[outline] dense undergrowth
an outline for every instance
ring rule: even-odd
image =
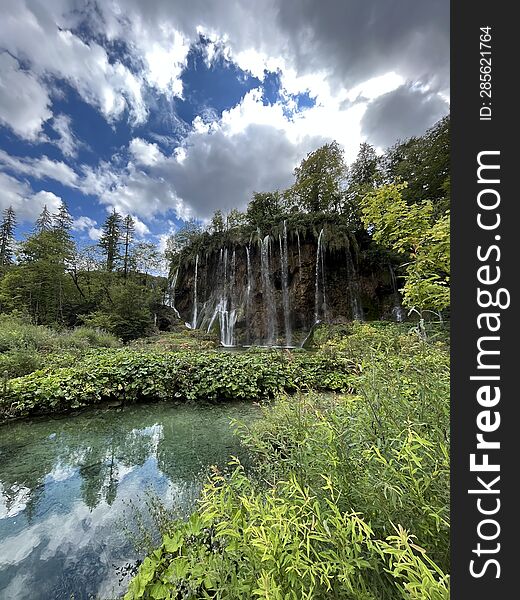
[[[129,587],[125,600],[146,599],[242,598],[391,600],[395,599],[442,600],[449,598],[449,375],[449,358],[446,343],[425,341],[394,326],[357,325],[322,344],[318,360],[348,365],[354,394],[301,393],[291,396],[282,395],[264,409],[264,418],[249,426],[237,425],[245,444],[251,449],[255,466],[248,474],[236,460],[229,476],[214,471],[203,491],[198,509],[186,520],[173,520],[163,527],[163,544],[146,557]]]
[[[0,315],[0,377],[8,379],[25,375],[43,367],[58,364],[69,364],[82,355],[84,351],[93,348],[114,348],[122,345],[120,340],[111,334],[99,329],[85,326],[58,331],[45,326],[31,324],[29,318],[24,315]]]
[[[342,360],[320,353],[261,351],[234,353],[189,350],[165,351],[151,344],[150,348],[89,349],[71,365],[53,364],[22,377],[4,380],[0,395],[0,416],[6,418],[71,410],[107,401],[125,404],[143,401],[200,401],[257,400],[272,397],[280,391],[294,391],[298,389],[347,390],[352,386],[355,368],[353,361]]]

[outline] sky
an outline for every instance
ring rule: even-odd
[[[380,150],[400,140],[422,133],[449,111],[449,0],[191,0],[187,2],[168,0],[0,0],[0,210],[13,205],[22,234],[31,230],[44,204],[53,212],[64,199],[74,219],[74,232],[79,244],[93,244],[99,239],[103,221],[112,209],[135,216],[137,237],[164,247],[167,237],[191,218],[206,222],[215,210],[244,209],[254,192],[286,188],[293,181],[293,169],[309,152],[334,139],[343,146],[347,163],[354,160],[361,142],[367,141]]]

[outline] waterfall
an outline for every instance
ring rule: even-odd
[[[388,265],[393,291],[394,301],[394,305],[392,309],[392,314],[395,318],[397,322],[403,322],[406,317],[406,312],[403,308],[401,302],[401,298],[397,286],[397,282],[394,270],[390,262]]]
[[[220,287],[217,304],[207,327],[207,332],[210,332],[216,319],[218,318],[220,331],[220,341],[222,346],[230,347],[235,345],[235,326],[237,319],[235,292],[236,268],[236,252],[233,250],[230,269],[229,266],[229,257],[228,248],[223,248],[220,252],[217,278],[220,283]]]
[[[251,268],[250,245],[250,241],[246,247],[245,245],[246,257],[247,280],[246,295],[246,343],[249,344],[250,342],[250,328],[251,306],[252,275]]]
[[[194,285],[194,292],[193,309],[193,313],[191,325],[191,329],[195,329],[197,325],[198,309],[197,289],[198,269],[199,256],[197,253],[195,262]]]
[[[282,283],[282,290],[283,306],[286,346],[291,346],[292,342],[292,335],[290,319],[290,306],[289,299],[288,276],[288,251],[287,234],[286,220],[283,221],[283,244],[281,236],[279,237]]]
[[[262,287],[263,301],[266,318],[266,331],[267,335],[266,342],[267,345],[274,345],[276,334],[276,308],[274,304],[274,295],[270,275],[269,268],[270,238],[268,234],[261,241],[261,271]]]
[[[355,266],[351,255],[350,247],[347,247],[346,251],[348,282],[348,286],[350,298],[352,317],[355,320],[364,321],[364,315],[362,305],[360,300],[359,283]]]
[[[177,318],[181,318],[180,314],[175,306],[175,290],[177,282],[179,272],[179,268],[177,268],[172,278],[169,286],[168,295],[168,304],[175,314]]]
[[[298,256],[299,276],[299,280],[301,284],[302,276],[302,269],[301,254],[300,239],[299,232],[298,230],[296,231],[297,237]]]
[[[232,295],[234,283],[235,259],[235,251],[233,251],[231,265],[231,269],[228,268],[228,249],[224,248],[224,269],[223,288],[221,298],[219,304],[219,317],[221,344],[226,347],[234,346],[234,327],[236,320],[236,312],[232,306]]]
[[[323,229],[321,229],[318,239],[317,246],[315,272],[315,322],[319,321],[320,311],[321,307],[324,319],[327,320],[326,288],[325,285],[325,272],[324,253],[325,249],[323,243]],[[320,278],[321,280],[321,298],[322,300],[320,304]]]

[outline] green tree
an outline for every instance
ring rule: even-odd
[[[196,247],[201,238],[202,229],[199,223],[193,219],[192,220],[185,222],[182,228],[176,231],[171,238],[171,243],[169,243],[169,251],[172,256],[176,256],[185,248],[192,247]]]
[[[372,232],[375,241],[406,257],[405,270],[405,284],[403,290],[403,304],[409,308],[414,308],[421,313],[425,310],[441,311],[449,307],[450,249],[449,237],[450,225],[450,216],[448,211],[438,219],[434,220],[434,204],[427,199],[409,206],[403,198],[403,191],[407,189],[406,183],[384,185],[367,195],[362,209],[363,221],[368,230]]]
[[[230,211],[226,217],[226,229],[229,230],[241,227],[246,223],[246,219],[245,214],[235,208]]]
[[[209,228],[211,233],[221,233],[225,231],[225,227],[224,216],[220,209],[213,214],[210,224]]]
[[[123,272],[125,280],[128,278],[130,263],[131,255],[130,257],[131,247],[134,239],[135,227],[135,221],[131,215],[127,215],[124,219],[123,224],[123,242],[124,246],[123,261]]]
[[[125,341],[138,338],[150,333],[155,325],[150,305],[153,301],[153,293],[134,281],[128,280],[126,284],[118,283],[111,286],[109,296],[104,301],[100,309],[82,317],[83,322],[87,325],[104,328]]]
[[[361,229],[361,206],[363,197],[381,183],[380,160],[373,146],[364,141],[360,146],[356,160],[351,164],[348,174],[348,183],[343,206],[343,211],[347,216],[349,222],[354,229]]]
[[[46,231],[52,230],[53,226],[53,222],[54,220],[52,215],[45,204],[36,222],[35,227],[35,231],[40,233]]]
[[[164,260],[164,256],[152,242],[140,242],[134,246],[132,257],[132,267],[137,273],[141,279],[142,285],[147,287],[149,283],[156,281],[149,275],[156,274],[165,268]]]
[[[73,219],[69,212],[66,202],[62,200],[56,214],[53,218],[53,222],[54,228],[60,231],[69,232],[72,228],[73,223]]]
[[[450,117],[446,116],[437,123],[422,136],[414,137],[387,150],[383,158],[383,162],[386,182],[390,183],[397,180],[408,181],[408,187],[401,193],[408,204],[430,199],[434,207],[434,216],[439,217],[450,207]]]
[[[253,226],[262,229],[278,222],[282,216],[284,211],[284,207],[282,195],[277,191],[272,192],[254,192],[252,200],[249,202],[246,214],[246,218],[248,223]]]
[[[23,308],[30,314],[35,322],[42,324],[64,323],[66,319],[66,310],[71,291],[72,282],[67,275],[67,267],[72,261],[72,249],[70,245],[61,235],[59,231],[43,229],[30,236],[20,244],[18,255],[18,264],[7,272],[0,284],[0,296],[3,306],[8,310]]]
[[[338,143],[334,141],[319,148],[308,155],[294,171],[295,182],[289,191],[289,195],[298,209],[308,212],[335,211],[339,212],[342,202],[347,172],[342,149]]]
[[[0,225],[0,268],[3,268],[13,263],[14,247],[15,240],[14,235],[16,224],[16,217],[14,209],[10,206],[3,211],[3,219]]]
[[[64,266],[68,269],[71,265],[71,260],[75,254],[75,244],[71,232],[73,223],[73,219],[68,210],[68,208],[65,202],[61,201],[58,211],[53,217],[53,229],[58,245],[61,243],[62,247],[61,252],[64,258]]]
[[[107,217],[103,226],[102,234],[99,240],[99,244],[105,256],[105,267],[108,272],[112,272],[113,271],[120,256],[119,250],[121,239],[122,217],[114,208],[113,211]]]

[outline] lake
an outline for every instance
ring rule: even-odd
[[[214,405],[173,405],[161,403],[133,406],[122,409],[103,409],[87,411],[79,415],[14,422],[0,427],[0,600],[60,600],[100,598],[115,598],[123,593],[128,580],[119,585],[119,573],[115,570],[138,557],[133,544],[121,523],[133,523],[135,514],[130,501],[143,511],[150,491],[166,505],[176,507],[182,512],[190,512],[194,506],[210,464],[225,467],[231,454],[246,459],[246,454],[229,425],[232,417],[248,423],[258,416],[259,408],[249,403],[230,403]]]

